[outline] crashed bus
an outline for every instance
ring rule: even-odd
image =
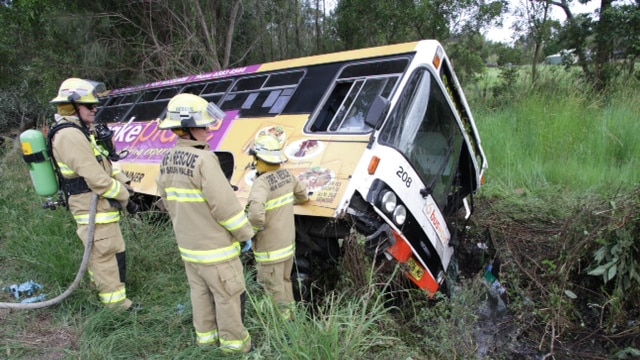
[[[213,125],[209,141],[240,201],[245,204],[255,177],[249,150],[257,136],[270,133],[279,140],[288,159],[284,166],[308,186],[310,202],[295,206],[296,226],[296,260],[292,277],[303,297],[310,285],[340,258],[342,241],[356,233],[363,237],[367,249],[380,258],[404,264],[405,273],[412,283],[432,296],[442,287],[455,250],[452,223],[455,216],[469,217],[473,209],[473,196],[481,187],[487,166],[479,135],[465,96],[442,45],[434,40],[419,41],[280,61],[206,73],[113,90],[103,96],[97,119],[111,128],[116,147],[122,156],[116,165],[128,175],[136,192],[152,201],[158,194],[155,182],[163,155],[175,145],[176,135],[158,129],[158,119],[163,118],[169,100],[178,93],[192,93],[212,102],[225,111],[225,118]]]

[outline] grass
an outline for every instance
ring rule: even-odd
[[[133,315],[105,310],[85,281],[69,298],[50,308],[25,311],[0,310],[0,354],[11,359],[178,359],[230,357],[214,348],[198,348],[195,344],[188,284],[169,222],[151,222],[126,216],[120,224],[127,243],[127,293],[133,300],[144,305],[143,312]],[[284,324],[271,304],[258,289],[251,266],[247,268],[246,277],[248,289],[246,324],[257,349],[248,358],[264,359],[389,359],[398,356],[409,357],[416,349],[403,347],[403,341],[398,337],[390,307],[375,286],[366,286],[356,295],[338,292],[327,294],[322,303],[314,304],[300,304],[296,311],[296,321]],[[0,175],[3,186],[0,190],[2,225],[0,248],[0,287],[31,280],[43,285],[48,298],[52,298],[63,292],[75,277],[83,251],[71,217],[64,208],[53,211],[40,208],[44,199],[35,194],[30,183],[26,166],[15,149],[4,149]],[[9,294],[0,292],[0,302],[14,302]],[[239,355],[229,358],[245,358]]]
[[[636,135],[640,129],[640,124],[635,116],[640,110],[640,92],[631,90],[639,88],[637,84],[625,84],[620,91],[607,96],[595,95],[577,80],[570,78],[572,86],[566,87],[567,80],[558,80],[558,68],[554,67],[542,73],[537,87],[532,89],[526,82],[526,69],[520,70],[521,84],[513,88],[510,96],[504,96],[505,101],[499,109],[490,109],[484,106],[477,93],[475,98],[481,106],[474,107],[485,151],[489,160],[488,189],[523,189],[530,191],[558,187],[565,193],[610,193],[611,189],[630,189],[638,184],[638,174],[636,170],[640,164],[640,144]]]
[[[509,315],[497,320],[486,314],[486,291],[478,268],[452,284],[451,296],[428,300],[422,292],[408,288],[398,268],[386,268],[363,257],[357,242],[346,242],[349,250],[341,265],[342,277],[336,289],[311,304],[298,303],[295,321],[283,323],[271,303],[262,296],[249,265],[246,274],[248,291],[246,324],[257,350],[251,354],[234,359],[380,359],[557,358],[609,358],[635,354],[639,329],[632,327],[640,304],[614,290],[618,278],[633,282],[633,276],[620,276],[608,283],[586,273],[596,265],[615,265],[631,275],[637,257],[631,236],[637,242],[638,204],[640,144],[637,140],[640,86],[631,81],[610,94],[593,94],[583,88],[579,80],[554,68],[543,71],[536,87],[528,85],[526,68],[500,92],[492,92],[502,79],[495,75],[493,84],[467,91],[489,163],[487,184],[475,200],[476,210],[471,222],[459,234],[463,246],[488,243],[504,260],[502,281],[510,292]],[[128,263],[128,293],[133,300],[145,305],[144,311],[135,315],[113,313],[103,309],[85,281],[68,299],[51,308],[28,311],[0,311],[0,357],[11,359],[158,359],[229,358],[214,348],[196,347],[188,285],[169,222],[125,218],[121,225],[127,243]],[[5,143],[0,150],[0,287],[32,280],[44,285],[49,299],[64,291],[76,274],[83,250],[70,215],[63,209],[52,211],[40,208],[43,199],[33,192],[26,167],[14,145]],[[593,259],[597,251],[612,257],[600,263]],[[0,302],[15,301],[6,293],[0,292]],[[617,256],[624,239],[626,256]]]

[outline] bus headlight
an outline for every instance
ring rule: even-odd
[[[394,209],[393,214],[393,221],[399,226],[403,225],[406,220],[407,216],[407,211],[404,205],[399,205]]]
[[[388,214],[392,214],[392,213],[396,207],[397,203],[397,198],[395,194],[391,191],[386,191],[382,194],[381,199],[381,206],[384,211]]]

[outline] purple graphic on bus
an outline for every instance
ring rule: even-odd
[[[177,136],[171,131],[158,129],[158,121],[148,121],[146,122],[138,122],[124,123],[109,125],[114,132],[113,140],[118,151],[128,150],[129,155],[119,161],[123,163],[159,163],[168,151],[175,146]],[[225,119],[218,124],[214,124],[213,129],[210,133],[209,143],[212,150],[216,150],[233,123],[238,118],[239,110],[226,111]]]
[[[249,74],[258,71],[262,65],[251,65],[251,66],[217,71],[203,74],[193,75],[183,77],[174,79],[160,81],[136,86],[112,90],[109,95],[115,95],[123,93],[145,90],[173,85],[177,85],[223,78],[238,75]]]

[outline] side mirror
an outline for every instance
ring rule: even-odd
[[[365,124],[375,129],[379,128],[383,120],[387,110],[389,106],[389,100],[379,95],[378,95],[373,102],[368,111],[365,118]]]

